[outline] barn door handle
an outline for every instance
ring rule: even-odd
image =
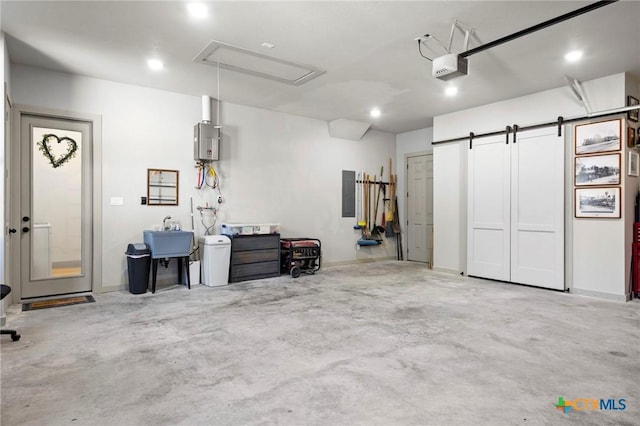
[[[29,232],[30,228],[25,226],[25,227],[22,228],[22,232],[26,233]]]

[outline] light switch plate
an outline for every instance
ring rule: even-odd
[[[110,204],[113,206],[123,206],[124,204],[124,198],[122,197],[111,197],[110,200]]]

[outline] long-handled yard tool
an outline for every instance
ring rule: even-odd
[[[361,170],[360,175],[359,198],[358,196],[359,209],[359,213],[357,225],[359,227],[358,229],[366,228],[367,224],[366,220],[366,216],[364,212],[364,204],[363,200],[364,192],[365,175],[363,170]]]
[[[353,227],[353,229],[361,229],[360,221],[360,211],[361,207],[360,203],[361,185],[362,177],[360,172],[356,176],[356,185],[355,190],[356,188],[355,199],[355,211],[356,223]]]
[[[401,234],[401,230],[399,220],[398,206],[397,195],[394,200],[395,213],[395,217],[393,227],[394,232],[396,235],[397,257],[397,260],[403,260],[402,238]]]
[[[380,232],[376,223],[377,217],[378,206],[380,198],[380,194],[382,190],[382,182],[380,182],[378,188],[377,194],[374,206],[373,223],[371,230],[371,237],[378,241],[381,241],[381,237]],[[382,181],[383,167],[381,167],[381,171],[380,180]],[[376,180],[374,175],[374,182]]]
[[[368,226],[370,222],[370,208],[369,204],[370,200],[370,181],[369,175],[365,174],[363,186],[363,199],[364,203],[363,210],[364,217],[366,222],[362,228],[362,236],[357,242],[358,246],[363,246],[376,245],[379,243],[375,240],[371,239],[371,234]]]
[[[385,237],[389,238],[394,236],[393,225],[395,218],[394,210],[395,190],[395,179],[394,175],[390,175],[390,181],[389,208],[387,213],[385,233]]]

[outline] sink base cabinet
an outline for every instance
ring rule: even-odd
[[[240,235],[232,236],[230,270],[229,279],[230,283],[265,278],[280,276],[280,234],[262,234],[260,235]]]

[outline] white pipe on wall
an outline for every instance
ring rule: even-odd
[[[212,119],[211,107],[212,107],[211,97],[206,95],[202,95],[202,122],[211,123]]]

